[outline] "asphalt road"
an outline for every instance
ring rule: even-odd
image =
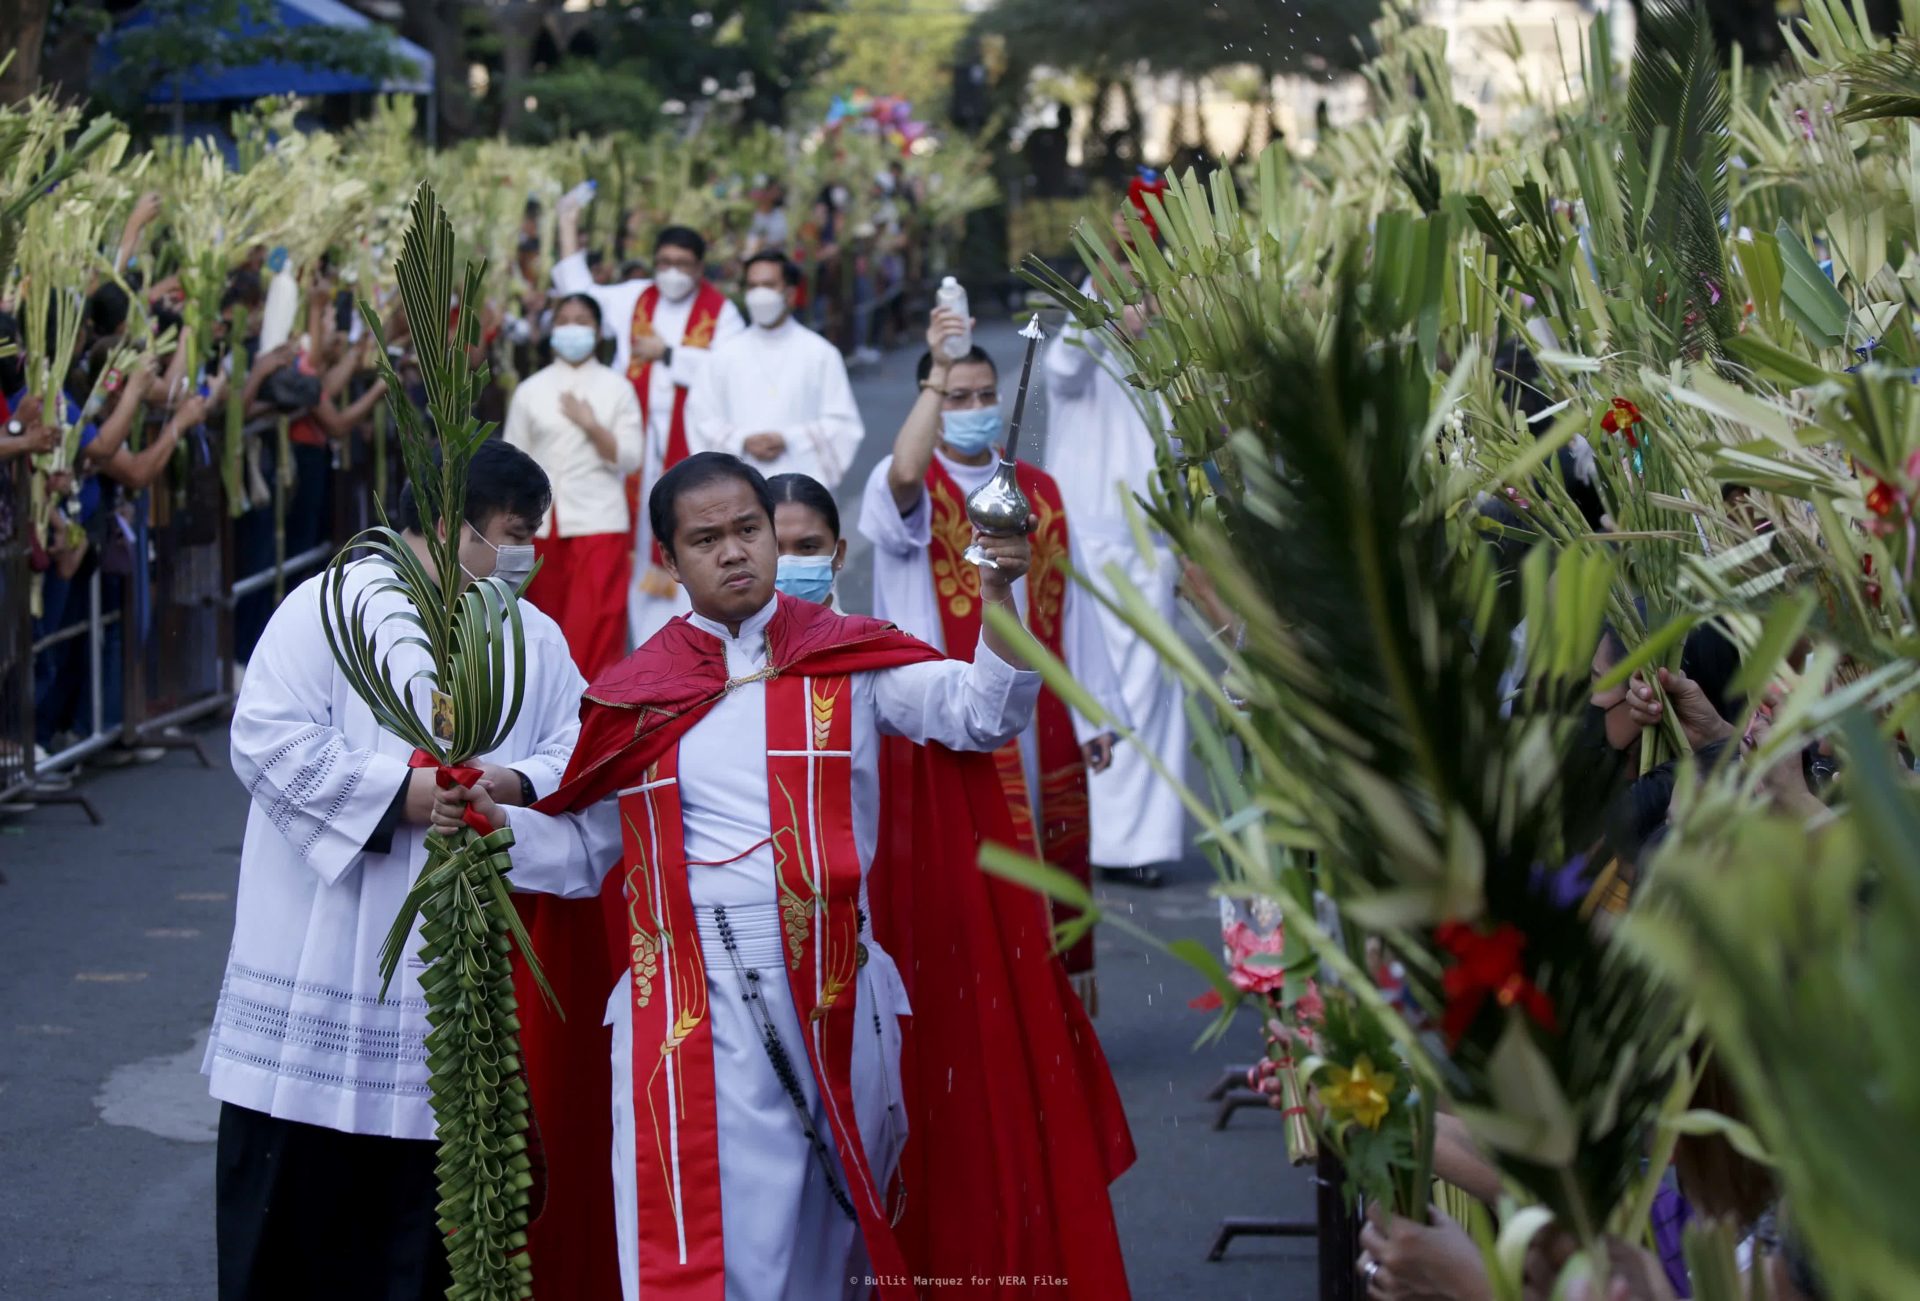
[[[73,808],[49,807],[0,824],[0,1124],[0,1297],[37,1301],[167,1301],[214,1296],[212,1185],[216,1111],[198,1071],[229,941],[245,796],[226,765],[226,733],[216,726],[201,734],[212,768],[177,750],[152,766],[89,774],[82,782],[106,818],[96,829]],[[1241,1239],[1220,1264],[1204,1260],[1218,1219],[1228,1215],[1310,1216],[1313,1202],[1307,1172],[1288,1168],[1277,1113],[1243,1109],[1224,1133],[1211,1128],[1214,1107],[1202,1097],[1227,1064],[1249,1060],[1257,1046],[1251,1022],[1212,1049],[1192,1051],[1205,1017],[1186,1005],[1204,987],[1199,977],[1165,955],[1103,930],[1098,947],[1102,1001],[1097,1025],[1131,1120],[1140,1160],[1112,1189],[1135,1298],[1286,1301],[1314,1295],[1312,1241]],[[913,352],[897,351],[854,381],[870,438],[841,493],[852,555],[841,593],[847,609],[867,608],[869,566],[854,527],[860,490],[914,396]],[[1166,938],[1218,943],[1210,870],[1195,858],[1158,891],[1103,887],[1103,902]],[[1012,379],[1021,344],[1009,326],[984,325],[978,335]],[[1044,398],[1029,410],[1044,425]]]

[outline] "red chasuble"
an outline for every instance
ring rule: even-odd
[[[994,755],[1018,835],[1018,848],[1091,885],[1088,772],[1067,705],[1051,690],[1042,691],[1036,711],[1037,769],[1041,784],[1037,800],[1030,800],[1018,741],[1010,742]],[[972,534],[961,490],[936,456],[925,480],[931,507],[931,542],[928,553],[947,651],[954,658],[972,661],[983,619],[979,567],[963,559]],[[1017,462],[1018,483],[1040,521],[1031,539],[1032,559],[1027,579],[1027,627],[1054,657],[1064,663],[1063,626],[1069,547],[1066,515],[1057,484],[1048,474],[1024,462]],[[1067,972],[1077,977],[1094,970],[1094,943],[1090,932],[1063,955]],[[1057,902],[1053,906],[1062,923],[1078,915],[1077,911]],[[1036,834],[1031,810],[1037,805],[1040,825]]]
[[[699,283],[682,340],[675,346],[684,349],[711,349],[718,322],[727,301],[723,293],[703,279]],[[662,470],[670,469],[689,454],[685,417],[690,389],[676,385]],[[657,285],[650,285],[637,300],[631,324],[631,340],[635,342],[655,335],[652,320],[661,295]],[[650,429],[650,381],[653,362],[643,362],[630,350],[628,376],[635,389],[641,409],[643,430]],[[626,479],[630,515],[637,520],[640,508],[641,472],[637,471]],[[656,539],[649,558],[650,569],[643,575],[643,582],[653,582],[655,571],[663,570],[662,555]],[[668,582],[664,591],[653,591],[655,595],[672,596],[672,584]]]
[[[851,1049],[857,999],[859,868],[852,837],[850,676],[939,657],[933,649],[882,623],[784,597],[770,625],[766,748],[788,979],[875,1273],[903,1277],[1064,1277],[1066,1298],[1125,1298],[1127,1287],[1106,1185],[1132,1163],[1132,1143],[1102,1052],[1050,944],[1045,910],[1029,891],[982,875],[974,862],[981,839],[1012,842],[1006,800],[990,758],[926,746],[886,772],[875,871],[911,875],[915,888],[875,905],[874,931],[896,956],[913,1004],[901,1064],[911,1133],[897,1188],[880,1187],[864,1155],[850,1100]],[[570,1018],[562,1024],[522,980],[523,1048],[550,1174],[546,1211],[530,1233],[536,1295],[594,1299],[619,1297],[612,1205],[610,1109],[603,1094],[611,1042],[600,1012],[622,969],[632,973],[641,1285],[646,1301],[724,1301],[724,1263],[711,1031],[705,1014],[706,980],[680,845],[677,742],[727,690],[721,645],[680,618],[590,687],[568,777],[543,810],[579,809],[619,792],[624,856],[596,901],[539,900],[531,911],[534,944]],[[998,1282],[965,1295],[1025,1297],[1030,1285]],[[882,1284],[880,1296],[897,1301],[920,1295],[912,1284]]]

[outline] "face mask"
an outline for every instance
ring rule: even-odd
[[[1001,415],[996,407],[975,410],[942,412],[942,439],[952,451],[966,456],[975,455],[995,445],[1001,437],[1002,425]]]
[[[694,291],[696,284],[695,278],[687,272],[676,267],[666,267],[657,269],[654,280],[664,298],[676,302],[683,300]]]
[[[598,332],[594,327],[582,324],[563,324],[554,326],[551,335],[551,343],[555,354],[570,363],[579,364],[593,355],[598,343]]]
[[[758,327],[771,328],[779,324],[787,312],[787,297],[781,290],[762,286],[748,289],[744,297],[749,316]]]
[[[775,585],[777,590],[794,598],[820,604],[825,604],[832,590],[834,578],[832,565],[833,559],[831,555],[799,556],[782,555],[778,558]]]
[[[532,572],[536,563],[536,549],[530,544],[496,545],[475,529],[474,536],[494,550],[496,557],[495,567],[491,576],[504,581],[517,590]],[[468,571],[469,578],[476,577]]]

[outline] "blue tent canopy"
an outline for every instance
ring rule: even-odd
[[[383,79],[337,71],[296,66],[272,61],[209,71],[181,69],[155,83],[147,101],[156,106],[229,100],[250,100],[275,95],[321,96],[360,92],[429,94],[433,86],[434,61],[428,51],[395,35],[390,38],[395,51],[409,67],[397,75]],[[371,20],[337,0],[274,0],[278,23],[289,28],[315,25],[357,29],[373,27]],[[107,80],[120,60],[114,36],[102,42],[95,59],[95,79]],[[154,19],[140,8],[116,26],[116,33],[148,26]],[[268,24],[246,19],[235,30],[235,35],[252,35],[270,29]]]

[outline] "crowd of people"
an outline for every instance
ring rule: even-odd
[[[1126,1293],[1105,1184],[1131,1162],[1131,1141],[1086,1015],[1095,1007],[1091,938],[1057,961],[1042,901],[969,871],[977,844],[1003,841],[1088,880],[1095,864],[1143,885],[1182,853],[1179,807],[1155,792],[1148,764],[1039,683],[1017,639],[982,618],[997,604],[1092,687],[1112,720],[1180,713],[1170,682],[1113,652],[1135,640],[1067,575],[1129,552],[1120,494],[1141,487],[1153,436],[1074,336],[1050,345],[1043,368],[1057,423],[1077,420],[1112,456],[1083,451],[1071,483],[1022,463],[1032,536],[979,534],[964,507],[1005,441],[999,373],[990,354],[945,346],[974,322],[934,311],[910,415],[865,487],[859,527],[875,546],[875,621],[840,608],[835,581],[847,557],[838,492],[868,435],[842,352],[799,319],[812,289],[770,219],[734,283],[715,283],[702,233],[669,225],[623,278],[595,272],[569,202],[558,211],[560,255],[514,319],[484,303],[481,349],[526,348],[525,379],[492,394],[500,429],[471,461],[459,564],[468,576],[526,580],[528,702],[473,786],[439,791],[350,694],[319,624],[324,578],[237,602],[234,645],[244,665],[232,730],[234,764],[251,796],[235,931],[206,1065],[221,1111],[217,1221],[222,1296],[439,1295],[444,1288],[417,962],[383,1000],[366,937],[389,924],[421,862],[428,828],[478,816],[515,829],[516,888],[555,897],[523,907],[571,1019],[521,1005],[548,1205],[531,1238],[546,1295],[634,1296],[675,1281],[724,1279],[727,1296],[893,1294],[888,1275],[939,1260],[1070,1278],[1073,1296]],[[137,209],[115,277],[89,294],[66,391],[81,457],[45,480],[29,530],[47,551],[35,637],[89,618],[86,565],[126,580],[144,496],[184,442],[210,468],[237,402],[248,494],[233,532],[239,574],[336,542],[335,467],[389,396],[371,350],[384,342],[405,402],[427,409],[409,322],[397,299],[381,303],[377,335],[323,260],[297,278],[258,251],[228,273],[209,364],[187,361],[179,285],[141,281],[137,251],[158,199]],[[656,905],[684,923],[682,991],[708,985],[713,1079],[680,1076],[672,1108],[700,1110],[668,1208],[656,1203],[662,1150],[637,1139],[634,1108],[661,1103],[636,1063],[658,1055],[647,994],[586,960],[595,938],[634,895],[634,847],[621,832],[643,816],[684,864]],[[795,1016],[841,1026],[781,962],[782,899],[792,897],[780,804],[757,766],[797,746],[853,759],[783,776],[843,784],[805,819],[835,877],[818,924],[860,958],[851,1061],[823,1056]],[[49,753],[81,722],[87,648],[79,638],[42,649],[36,715]],[[1024,1088],[1027,1140],[992,1161],[969,1149],[960,1115]],[[6,463],[26,467],[62,438],[23,381],[28,354],[11,375]],[[708,657],[721,690],[675,708],[671,736],[634,757],[628,711],[691,689]],[[678,815],[630,798],[662,761],[679,765]],[[1012,1194],[1030,1221],[994,1244],[981,1199]],[[787,683],[812,685],[805,736],[786,739]],[[430,526],[409,483],[392,516],[416,545]],[[1128,559],[1171,605],[1171,559]],[[937,858],[966,886],[936,888],[904,866]],[[945,954],[927,928],[964,919],[975,933]],[[985,1005],[965,997],[957,971],[1003,982]],[[612,1054],[614,1107],[591,1101]],[[302,307],[290,325],[274,304],[292,286]],[[1144,728],[1177,765],[1182,741]],[[931,1113],[943,1132],[906,1146]],[[955,809],[931,782],[971,792]]]
[[[827,188],[802,218],[768,182],[737,256],[717,256],[707,230],[649,221],[646,255],[621,265],[583,239],[583,191],[560,200],[550,267],[528,208],[513,302],[449,303],[482,319],[474,362],[512,355],[478,403],[499,432],[470,459],[463,519],[440,519],[409,483],[390,512],[414,558],[431,568],[435,530],[457,533],[458,581],[524,583],[524,703],[493,749],[452,771],[385,730],[334,659],[327,602],[363,611],[395,673],[430,666],[372,560],[235,602],[233,764],[250,797],[234,933],[204,1066],[221,1109],[216,1195],[221,1296],[441,1296],[448,1284],[425,990],[445,974],[410,958],[386,991],[374,953],[427,860],[429,832],[511,829],[516,900],[558,1000],[550,1004],[521,976],[518,1015],[541,1212],[526,1236],[538,1291],[549,1296],[908,1297],[916,1275],[1056,1277],[1069,1297],[1128,1294],[1108,1187],[1133,1161],[1132,1143],[1098,1039],[1093,934],[1052,952],[1074,909],[972,870],[984,844],[1008,845],[1083,892],[1096,881],[1152,888],[1192,845],[1178,777],[1198,717],[1143,623],[1196,611],[1229,648],[1269,634],[1136,509],[1166,483],[1169,414],[1123,353],[1165,322],[1153,292],[1117,308],[1110,330],[1069,325],[1043,347],[1032,381],[1047,393],[1048,462],[1013,469],[1032,512],[1024,533],[982,533],[966,501],[1002,469],[1010,393],[993,354],[962,342],[976,323],[944,306],[927,312],[910,407],[897,430],[869,430],[848,371],[905,320],[913,269],[897,229],[840,231],[846,197]],[[412,322],[392,295],[368,298],[321,257],[296,274],[260,247],[226,272],[204,364],[180,344],[195,313],[177,280],[144,278],[141,241],[164,208],[157,195],[135,205],[111,269],[35,348],[0,359],[0,545],[27,538],[34,572],[34,745],[49,760],[118,721],[123,640],[144,636],[153,489],[168,474],[176,516],[234,509],[232,574],[243,577],[339,543],[338,468],[388,401],[428,410]],[[1742,646],[1712,619],[1693,620],[1662,668],[1630,641],[1654,622],[1631,597],[1575,649],[1592,674],[1567,761],[1570,825],[1599,829],[1572,863],[1531,867],[1529,890],[1610,935],[1695,784],[1769,752],[1777,695],[1746,684]],[[1609,1301],[1689,1295],[1681,1225],[1729,1221],[1776,1297],[1821,1297],[1778,1172],[1738,1150],[1739,1095],[1702,1043],[1690,1063],[1693,1106],[1728,1116],[1727,1131],[1682,1136],[1644,1224],[1611,1225]],[[1515,1159],[1443,1102],[1429,1109],[1434,1208],[1366,1208],[1353,1278],[1372,1301],[1511,1295],[1476,1239],[1515,1185]],[[1610,449],[1573,435],[1494,491],[1470,496],[1470,559],[1517,592],[1551,539],[1633,546],[1673,532],[1620,526],[1607,506],[1644,493],[1639,440]],[[1442,916],[1445,1011],[1410,1008],[1408,972],[1375,937],[1364,973],[1435,1049],[1498,1017],[1507,1034],[1560,1033],[1543,965],[1522,963],[1525,939]],[[1322,1029],[1327,1005],[1277,931],[1241,945],[1227,981],[1272,1003],[1268,1058],[1249,1080],[1285,1112],[1382,1119],[1392,1076],[1343,1065],[1302,1097],[1295,1047]],[[1770,762],[1756,782],[1766,811],[1809,827],[1827,819],[1834,747],[1823,739]],[[1558,412],[1527,348],[1513,343],[1495,361],[1502,427],[1527,430]],[[1551,708],[1529,675],[1553,626],[1498,639],[1506,722]],[[1113,220],[1113,241],[1159,240],[1165,185],[1143,175]],[[1548,1297],[1577,1242],[1559,1225],[1527,1249],[1525,1295]],[[1769,533],[1757,489],[1727,479],[1715,524]],[[872,609],[846,610],[841,585],[853,533],[871,545]],[[245,440],[238,502],[217,491],[232,432]],[[1408,860],[1428,846],[1411,813],[1382,835]],[[873,181],[882,212],[917,199],[896,168]],[[1631,432],[1640,410],[1623,396],[1587,432]],[[1795,674],[1809,662],[1805,623],[1775,651]],[[847,481],[875,438],[891,439],[864,483]],[[1378,893],[1409,917],[1436,892]],[[102,606],[132,612],[85,639]],[[24,344],[21,301],[0,331]],[[1548,521],[1547,494],[1580,519]]]

